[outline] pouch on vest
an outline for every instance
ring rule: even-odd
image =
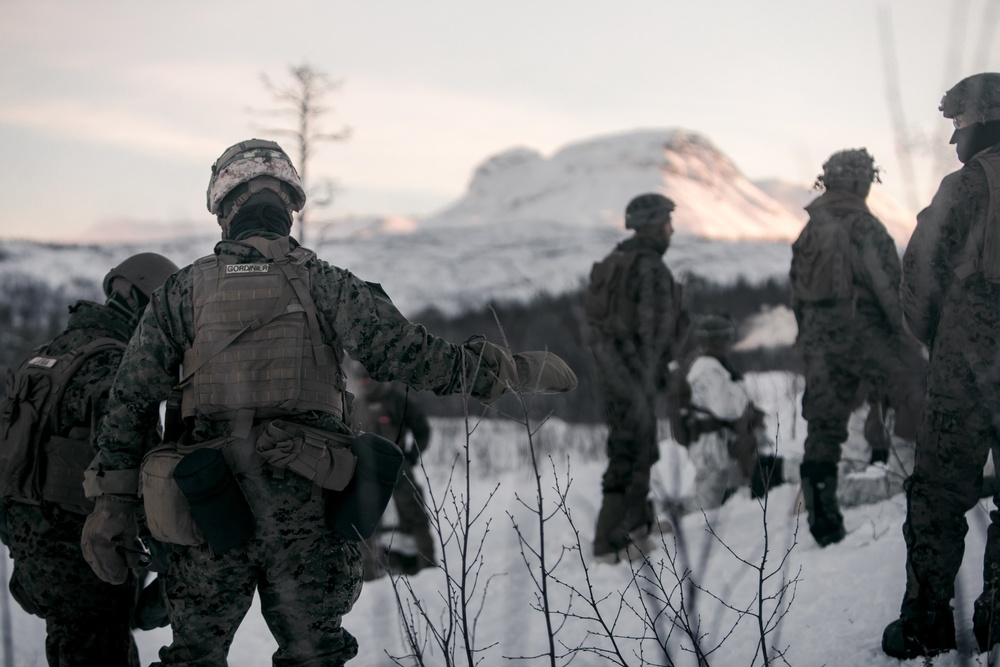
[[[153,538],[160,541],[181,546],[199,546],[206,543],[205,537],[192,516],[190,505],[174,478],[174,471],[180,461],[184,458],[184,454],[178,452],[174,443],[153,449],[144,456],[141,467],[139,492],[142,497],[147,525]]]
[[[390,500],[398,480],[403,461],[403,453],[397,445],[386,439],[371,433],[362,433],[356,439],[353,450],[357,458],[353,479],[343,491],[326,493],[326,518],[328,526],[340,537],[352,541],[368,539],[373,535]]]
[[[283,420],[277,419],[269,422],[264,432],[257,438],[256,450],[264,460],[276,468],[289,470],[307,479],[324,489],[339,491],[345,489],[355,473],[355,457],[351,450],[356,437],[306,426]]]
[[[794,243],[790,274],[790,285],[796,298],[807,303],[851,300],[854,296],[853,268],[851,257],[851,230],[854,218],[840,219],[824,211],[816,211],[811,217]]]
[[[218,449],[203,447],[189,453],[180,460],[174,469],[173,478],[190,505],[191,515],[216,556],[248,542],[255,533],[254,516],[239,484],[223,455]]]

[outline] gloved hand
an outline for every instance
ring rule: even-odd
[[[518,389],[526,393],[560,393],[569,391],[575,388],[578,382],[576,375],[563,359],[554,354],[547,351],[528,351],[514,354],[513,358],[516,367],[518,380]]]
[[[94,511],[86,518],[81,537],[81,548],[85,559],[100,579],[111,584],[120,584],[126,581],[129,571],[129,552],[122,549],[122,545],[134,545],[138,536],[138,527],[135,515],[137,499],[125,496],[105,495],[96,498]]]
[[[475,363],[479,363],[491,370],[492,379],[486,392],[479,391],[473,395],[487,405],[497,401],[504,392],[519,385],[517,368],[513,359],[509,353],[501,347],[483,340],[470,341],[467,346],[476,356]]]

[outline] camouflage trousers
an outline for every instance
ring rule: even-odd
[[[401,471],[400,478],[393,491],[392,500],[397,516],[397,524],[393,526],[380,526],[377,533],[361,546],[365,570],[368,579],[374,578],[384,572],[389,564],[385,560],[382,550],[384,544],[388,542],[390,551],[413,557],[420,568],[435,566],[435,543],[431,533],[430,522],[425,505],[425,494],[416,477],[420,474],[411,463],[404,461]]]
[[[158,665],[182,665],[192,667],[222,667],[228,664],[226,657],[240,623],[251,606],[255,591],[259,595],[262,614],[279,647],[271,659],[275,667],[340,666],[358,654],[358,642],[341,624],[360,594],[362,583],[361,555],[357,546],[333,534],[325,525],[323,499],[310,482],[289,472],[284,476],[268,467],[244,477],[240,482],[255,517],[255,536],[247,543],[221,555],[214,555],[208,546],[176,548],[169,556],[165,582],[173,636],[173,644],[160,650]]]
[[[918,344],[911,339],[887,336],[882,331],[867,331],[845,341],[834,341],[828,346],[821,344],[802,346],[806,388],[802,400],[802,413],[807,422],[807,435],[804,447],[804,461],[835,463],[841,461],[841,444],[847,440],[849,419],[856,406],[859,384],[868,383],[896,412],[898,423],[916,424],[921,414],[926,384],[926,364]]]
[[[48,505],[41,507],[10,502],[7,509],[7,529],[10,535],[10,552],[15,564],[9,585],[13,598],[28,612],[44,618],[46,623],[45,655],[50,667],[92,666],[135,667],[140,663],[130,627],[135,594],[134,579],[117,586],[106,583],[98,578],[84,559],[80,547],[80,537],[85,517]]]

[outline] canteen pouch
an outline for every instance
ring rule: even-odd
[[[255,533],[254,517],[251,509],[235,476],[219,450],[203,446],[187,454],[177,463],[173,473],[173,479],[190,506],[190,514],[216,556],[248,542]]]
[[[350,541],[368,540],[374,533],[391,498],[398,480],[403,461],[403,453],[397,445],[386,439],[371,433],[361,433],[356,437],[353,450],[357,460],[353,478],[343,491],[327,491],[325,499],[327,525],[339,536]]]
[[[269,422],[265,430],[257,439],[256,450],[267,463],[278,469],[287,469],[307,479],[323,489],[338,491],[345,489],[355,473],[355,456],[352,452],[355,436],[337,433],[282,420],[276,419]]]
[[[178,452],[174,444],[156,447],[144,456],[141,467],[139,492],[142,497],[147,526],[153,538],[159,541],[182,546],[199,546],[205,544],[205,537],[193,518],[190,505],[174,479],[174,471],[180,461],[184,458],[184,454]]]

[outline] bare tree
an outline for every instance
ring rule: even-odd
[[[265,73],[261,75],[262,82],[281,108],[258,112],[266,115],[294,118],[294,128],[278,127],[259,128],[268,135],[293,137],[298,148],[297,165],[307,196],[307,204],[296,216],[298,240],[304,244],[307,215],[310,208],[328,206],[333,202],[334,188],[333,181],[329,178],[321,179],[315,184],[310,182],[309,162],[320,142],[338,142],[347,140],[351,134],[351,128],[344,126],[337,132],[324,132],[319,120],[332,109],[323,104],[325,96],[340,89],[342,81],[330,79],[328,74],[307,63],[289,67],[290,82],[281,84],[273,82]]]

